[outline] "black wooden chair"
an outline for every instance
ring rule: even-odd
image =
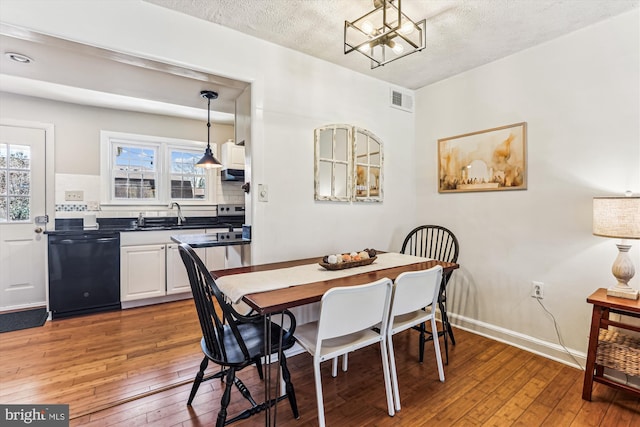
[[[285,385],[286,394],[261,404],[256,403],[248,389],[236,375],[236,372],[248,366],[256,364],[260,378],[264,379],[260,359],[265,356],[265,342],[264,317],[260,315],[246,316],[237,313],[227,301],[202,261],[189,245],[181,243],[179,250],[187,271],[199,320],[203,335],[201,346],[204,356],[193,384],[187,404],[190,406],[201,383],[212,378],[220,378],[226,385],[221,401],[221,406],[215,426],[220,427],[256,414],[287,396],[295,418],[299,417],[295,395],[284,353],[280,354],[279,360]],[[271,323],[271,333],[270,354],[278,353],[281,338],[282,350],[290,349],[295,343],[294,334],[296,325],[294,316],[286,310],[282,321],[289,320],[288,331],[275,323]],[[233,383],[252,406],[231,419],[227,420],[227,408],[229,404]],[[206,378],[203,376],[210,360],[221,366],[220,371]],[[219,304],[220,310],[216,311],[214,300]]]
[[[414,228],[406,237],[402,246],[401,253],[434,259],[447,262],[457,262],[459,250],[459,246],[457,238],[451,231],[444,227],[436,225],[425,225]],[[446,288],[452,272],[443,273],[440,289],[439,306],[443,328],[438,334],[443,336],[444,340],[446,365],[448,362],[448,338],[450,338],[453,345],[455,345],[455,339],[452,328],[447,315],[446,304]],[[425,330],[425,326],[423,323],[420,328],[420,338],[419,361],[423,363],[425,342],[434,338],[434,334]],[[425,334],[429,334],[428,338]]]

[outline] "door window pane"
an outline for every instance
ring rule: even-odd
[[[28,197],[9,197],[9,221],[25,221],[29,220],[30,214],[30,208],[29,203],[30,201]]]
[[[30,215],[31,173],[30,169],[31,163],[31,148],[27,146],[11,144],[0,144],[0,222],[15,221],[26,221],[30,220]]]
[[[7,194],[7,171],[5,170],[1,170],[0,168],[0,196],[6,196]]]
[[[28,196],[30,193],[30,172],[19,172],[9,171],[9,194],[12,195]]]
[[[9,152],[9,168],[18,169],[30,169],[30,146],[10,145]]]
[[[0,144],[0,168],[4,168],[3,169],[7,167],[7,144]]]

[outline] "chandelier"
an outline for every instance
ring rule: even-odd
[[[424,19],[416,23],[406,16],[401,10],[401,0],[373,0],[374,9],[353,22],[345,21],[344,34],[344,54],[357,51],[371,59],[371,69],[375,68],[424,49],[426,44],[425,30],[426,20]]]

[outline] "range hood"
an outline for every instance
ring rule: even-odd
[[[223,169],[221,172],[221,180],[224,181],[244,181],[244,170],[240,169]]]

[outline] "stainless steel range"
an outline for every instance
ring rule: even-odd
[[[226,217],[233,216],[240,216],[244,217],[245,213],[245,208],[244,204],[222,204],[217,206],[218,212],[218,217],[222,216]]]
[[[218,233],[219,237],[218,241],[235,241],[242,240],[243,226],[245,222],[245,206],[242,204],[222,204],[217,206],[218,225],[229,229],[229,233]]]
[[[245,262],[250,262],[249,249],[249,244],[236,245],[235,242],[245,242],[251,239],[251,232],[249,226],[243,227],[245,220],[245,208],[244,204],[220,204],[217,208],[218,224],[228,228],[229,232],[217,232],[217,242],[225,242],[232,245],[226,247],[225,264],[227,268],[243,266]]]

